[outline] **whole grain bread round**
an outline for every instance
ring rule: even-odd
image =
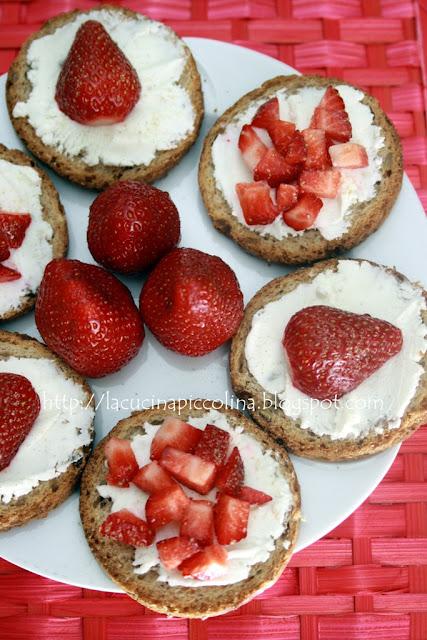
[[[347,231],[341,236],[332,240],[326,240],[317,229],[309,229],[298,235],[278,239],[271,235],[262,236],[254,230],[241,223],[233,213],[215,179],[212,147],[218,135],[224,132],[225,128],[253,103],[262,99],[269,100],[278,90],[285,89],[290,93],[296,92],[304,87],[326,87],[330,85],[352,85],[337,79],[314,76],[291,75],[275,77],[242,97],[217,120],[205,139],[199,166],[199,186],[208,213],[215,227],[220,231],[231,238],[245,250],[270,262],[293,264],[301,264],[316,261],[356,246],[377,229],[388,215],[400,191],[403,174],[403,164],[401,146],[397,132],[375,98],[366,93],[362,102],[372,110],[374,124],[381,127],[385,141],[384,145],[379,153],[382,157],[381,180],[376,186],[375,196],[369,201],[355,205],[350,214],[350,223]]]
[[[366,436],[355,439],[350,438],[334,440],[328,436],[320,436],[308,429],[302,429],[299,422],[287,416],[280,407],[274,405],[274,396],[263,388],[249,371],[245,355],[246,340],[251,328],[254,314],[269,303],[282,297],[303,283],[311,282],[320,272],[329,270],[336,271],[340,260],[332,259],[316,263],[311,267],[300,269],[286,276],[276,278],[262,288],[251,300],[245,310],[243,320],[232,342],[230,357],[230,370],[232,386],[236,394],[247,401],[247,407],[255,421],[289,450],[299,456],[321,460],[332,461],[356,459],[377,453],[407,438],[420,426],[427,421],[427,351],[420,362],[424,369],[415,394],[405,412],[398,428],[387,428],[387,424],[381,425],[385,428],[382,434],[370,433]],[[407,278],[392,268],[381,267],[398,280],[408,282]],[[427,301],[427,294],[419,284],[410,283],[414,286],[418,287]],[[358,262],[368,262],[375,266],[382,266],[370,261],[354,260]],[[423,312],[423,319],[427,326],[427,312]],[[273,403],[272,407],[266,407],[268,403]]]
[[[147,165],[118,166],[99,163],[95,165],[88,165],[80,156],[70,156],[60,152],[56,147],[45,144],[39,137],[27,117],[13,117],[13,111],[16,104],[27,99],[31,91],[31,84],[27,76],[29,68],[27,61],[27,53],[32,41],[52,33],[60,27],[73,20],[79,14],[106,10],[118,13],[125,19],[132,19],[139,15],[132,10],[110,5],[102,5],[83,12],[76,10],[61,14],[49,20],[35,33],[27,39],[16,58],[9,69],[6,88],[6,99],[10,117],[14,128],[33,154],[49,165],[59,174],[87,188],[102,189],[120,179],[138,179],[150,183],[164,175],[177,163],[193,144],[197,138],[204,112],[203,97],[200,78],[195,61],[189,48],[183,43],[187,59],[179,83],[189,94],[195,115],[192,131],[172,149],[157,152],[153,160]],[[179,40],[178,36],[170,29],[171,36],[175,41]]]
[[[298,482],[291,462],[284,449],[251,421],[237,411],[206,400],[181,400],[160,405],[144,411],[135,413],[130,417],[120,421],[112,431],[97,446],[83,474],[80,498],[80,513],[85,534],[92,552],[109,577],[139,603],[159,612],[174,616],[192,618],[204,618],[221,614],[236,608],[270,586],[279,578],[293,551],[299,527],[300,515],[300,496]],[[191,417],[200,417],[206,414],[211,407],[227,415],[228,423],[234,427],[243,426],[245,431],[258,440],[264,448],[271,451],[280,465],[284,478],[288,482],[294,501],[293,507],[287,518],[283,534],[276,541],[275,548],[267,561],[254,565],[248,578],[235,584],[194,588],[186,587],[171,587],[166,583],[157,581],[157,572],[154,568],[144,575],[134,573],[132,563],[134,555],[134,549],[99,535],[99,527],[110,512],[110,500],[100,497],[95,486],[106,483],[107,472],[104,454],[104,445],[110,437],[128,438],[144,432],[144,422],[160,425],[167,415],[176,415],[185,420]]]
[[[0,531],[4,531],[24,524],[32,520],[46,517],[49,512],[57,507],[69,496],[77,483],[90,454],[91,445],[82,447],[80,459],[70,463],[66,470],[58,476],[50,480],[42,481],[33,489],[29,493],[14,499],[7,503],[0,502]],[[0,330],[0,359],[4,360],[10,357],[48,359],[54,362],[66,378],[72,380],[83,388],[89,405],[94,407],[93,394],[90,387],[82,377],[76,373],[46,347],[35,339],[23,334],[13,333]]]
[[[41,179],[41,200],[43,219],[51,226],[53,233],[50,243],[52,246],[53,258],[60,258],[66,255],[68,247],[68,232],[66,219],[63,207],[59,198],[58,192],[47,174],[38,167],[33,160],[20,151],[15,149],[9,149],[0,143],[0,159],[10,162],[17,165],[28,166],[34,169],[39,175]],[[10,309],[6,312],[0,315],[0,321],[9,320],[16,318],[30,311],[34,306],[37,292],[29,292],[22,297],[18,306]]]

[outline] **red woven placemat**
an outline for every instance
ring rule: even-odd
[[[169,620],[142,608],[125,595],[105,594],[68,586],[39,577],[0,560],[0,640],[112,640],[171,637],[175,640],[275,640],[427,640],[427,425],[403,445],[391,471],[362,507],[325,538],[296,555],[276,586],[232,614],[204,621]],[[427,146],[425,112],[425,86],[426,50],[421,36],[427,37],[427,0],[217,0],[130,0],[121,4],[167,22],[181,35],[202,36],[235,42],[277,57],[302,71],[338,76],[368,89],[378,98],[396,126],[403,140],[406,170],[427,209]],[[6,71],[23,39],[36,29],[42,21],[60,12],[74,8],[89,8],[99,3],[86,0],[69,1],[63,0],[0,0],[0,72]]]

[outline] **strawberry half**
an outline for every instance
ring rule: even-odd
[[[243,462],[237,447],[234,447],[230,456],[226,463],[219,471],[215,483],[216,487],[221,491],[230,495],[238,495],[243,485],[244,475],[244,467]]]
[[[213,543],[214,530],[213,513],[213,504],[207,500],[191,500],[184,514],[181,524],[180,531],[180,535],[196,540],[202,546],[206,546]]]
[[[130,482],[138,470],[138,465],[129,440],[116,438],[114,436],[109,438],[104,447],[104,452],[108,465],[107,484],[123,487],[128,487]]]
[[[328,169],[331,165],[331,160],[328,151],[328,144],[325,131],[321,129],[316,129],[308,128],[302,131],[307,151],[306,158],[304,164],[304,168],[309,170],[316,169]]]
[[[270,148],[263,156],[255,168],[254,173],[254,181],[266,181],[271,187],[275,187],[284,182],[288,182],[294,179],[298,173],[298,166],[293,164],[288,163],[286,159],[274,148]]]
[[[272,497],[264,492],[254,489],[248,486],[243,486],[240,491],[237,497],[241,500],[245,501],[252,505],[261,505],[272,501]]]
[[[309,396],[321,400],[332,400],[340,397],[354,389],[400,351],[402,346],[402,334],[400,329],[385,321],[373,317],[367,314],[356,314],[326,306],[318,305],[304,308],[292,316],[284,331],[283,342],[294,386]]]
[[[311,227],[314,223],[323,205],[322,200],[313,194],[308,193],[304,193],[293,208],[283,212],[283,219],[287,225],[296,230],[303,230]]]
[[[22,277],[20,273],[17,271],[0,264],[0,283],[9,282],[13,281],[18,280]]]
[[[196,541],[181,536],[177,536],[157,542],[156,546],[158,551],[160,560],[167,570],[171,570],[176,569],[185,559],[194,555],[200,548]]]
[[[251,125],[244,125],[242,128],[238,143],[238,145],[244,161],[252,172],[268,150],[267,146],[264,144]]]
[[[238,541],[246,537],[247,533],[247,528],[250,510],[250,503],[225,494],[219,494],[214,510],[214,523],[217,539],[220,544],[227,545]]]
[[[305,170],[301,172],[299,179],[299,186],[304,192],[313,194],[320,198],[334,198],[337,196],[341,179],[341,173],[336,169],[327,169],[325,170]]]
[[[28,214],[24,214],[4,212],[0,212],[0,232],[4,235],[8,247],[12,249],[17,249],[22,245],[27,229],[31,223],[31,216]]]
[[[236,190],[246,223],[250,225],[262,225],[269,224],[274,221],[278,214],[278,210],[272,201],[270,194],[270,188],[266,182],[255,182],[253,183],[240,183],[236,184]]]
[[[163,451],[159,460],[160,465],[181,483],[203,495],[207,494],[211,490],[214,485],[216,473],[216,466],[212,463],[205,460],[197,456],[179,450],[171,447],[166,447]]]
[[[196,447],[202,435],[202,431],[177,418],[172,416],[167,416],[152,440],[150,454],[151,459],[158,460],[166,447],[172,447],[187,452],[192,452]]]
[[[279,120],[275,120],[268,125],[268,133],[274,145],[278,152],[285,156],[290,143],[294,135],[296,128],[294,124],[287,121]]]
[[[329,153],[333,167],[352,169],[360,168],[368,166],[369,161],[365,147],[359,144],[347,142],[347,143],[338,144],[330,146]]]
[[[125,508],[121,510],[110,514],[102,524],[100,528],[100,533],[104,536],[121,543],[135,547],[149,546],[154,541],[154,533],[151,527],[143,520],[139,518]]]
[[[340,142],[346,142],[351,138],[352,132],[352,128],[345,107],[344,102],[337,90],[333,86],[328,86],[323,97],[318,106],[315,110],[310,123],[310,128],[322,129],[326,132],[327,136],[333,140]]]
[[[156,529],[160,528],[172,522],[180,522],[188,505],[189,499],[179,485],[175,485],[152,494],[148,499],[145,507],[147,520],[150,526]]]
[[[139,469],[136,474],[132,478],[132,483],[134,484],[143,491],[150,494],[155,493],[174,486],[176,483],[164,469],[155,461],[153,461]]]
[[[215,544],[203,549],[181,563],[178,568],[181,573],[185,576],[190,576],[193,578],[201,580],[211,580],[223,576],[227,572],[228,556],[227,551],[219,545]]]
[[[279,105],[278,98],[274,97],[259,107],[252,121],[252,126],[265,129],[268,129],[271,124],[279,119]]]
[[[200,439],[194,453],[203,459],[213,463],[218,467],[224,464],[227,456],[230,440],[230,434],[227,432],[213,425],[208,424],[203,431]]]
[[[279,211],[283,213],[283,212],[288,210],[295,206],[298,200],[299,193],[299,189],[297,185],[284,184],[280,184],[277,190],[276,195],[276,201]]]

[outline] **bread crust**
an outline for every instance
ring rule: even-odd
[[[280,240],[270,235],[262,236],[252,229],[242,224],[232,212],[221,191],[216,185],[212,152],[212,145],[217,137],[233,119],[248,108],[253,102],[263,98],[267,99],[279,90],[284,88],[291,92],[307,86],[324,87],[331,85],[346,85],[357,88],[341,80],[316,76],[289,75],[275,77],[242,97],[219,118],[205,138],[199,166],[199,187],[208,213],[215,227],[224,234],[228,236],[248,252],[271,262],[290,264],[302,264],[316,261],[356,246],[377,229],[388,215],[400,191],[403,174],[403,161],[400,140],[394,127],[375,98],[366,94],[362,102],[371,108],[374,118],[374,123],[382,129],[386,141],[380,154],[383,158],[381,182],[377,186],[376,196],[365,203],[360,203],[353,208],[350,226],[344,235],[332,240],[326,240],[317,229],[306,230],[302,235],[285,237]]]
[[[83,475],[80,498],[80,514],[87,541],[98,562],[114,582],[140,603],[158,612],[180,617],[195,618],[204,618],[225,613],[241,605],[272,584],[279,578],[293,551],[299,527],[300,513],[300,498],[298,482],[292,465],[284,449],[253,423],[237,411],[206,400],[192,400],[193,405],[188,401],[180,401],[181,411],[177,409],[177,401],[132,414],[129,418],[120,421],[95,449]],[[144,575],[134,574],[132,565],[134,549],[103,537],[99,533],[99,527],[110,512],[110,501],[99,496],[95,486],[106,482],[106,468],[103,450],[106,442],[112,436],[127,438],[138,433],[144,433],[143,424],[147,421],[159,425],[167,415],[177,415],[185,421],[190,415],[194,417],[205,415],[209,408],[214,408],[227,415],[228,422],[234,426],[241,425],[265,447],[274,452],[291,489],[294,505],[289,517],[288,528],[276,542],[275,548],[268,561],[254,565],[248,579],[229,585],[194,588],[184,587],[170,587],[167,583],[157,582],[157,571],[153,569]],[[203,402],[203,408],[194,408],[196,402]],[[282,544],[289,540],[289,548],[285,549]]]
[[[42,28],[28,38],[9,69],[6,88],[6,98],[9,114],[14,128],[32,153],[49,165],[59,174],[86,188],[103,189],[119,179],[138,179],[150,183],[161,177],[176,165],[197,139],[204,113],[203,97],[200,78],[195,61],[188,46],[183,42],[188,60],[178,83],[189,92],[195,115],[193,130],[173,149],[157,152],[153,160],[147,165],[118,166],[99,163],[95,165],[88,165],[80,157],[64,155],[53,146],[45,144],[37,134],[27,117],[13,117],[13,110],[16,103],[27,99],[31,90],[31,84],[27,77],[28,66],[27,61],[28,49],[34,40],[52,33],[58,28],[71,21],[79,14],[103,10],[118,12],[125,18],[133,18],[139,14],[131,10],[107,4],[92,8],[85,12],[76,10],[58,15],[47,21]],[[178,41],[178,36],[171,29],[170,31]]]
[[[273,400],[274,396],[263,388],[249,371],[245,355],[245,345],[247,336],[251,328],[253,316],[260,308],[290,292],[302,283],[311,282],[320,272],[331,269],[336,271],[340,260],[332,259],[317,263],[307,268],[300,269],[288,275],[274,279],[257,292],[246,307],[243,320],[232,342],[230,354],[230,372],[232,385],[236,394],[248,402],[248,409],[257,423],[274,437],[290,451],[302,457],[330,461],[348,460],[360,458],[380,452],[405,439],[427,420],[427,351],[421,361],[424,371],[415,394],[402,418],[400,426],[394,429],[385,428],[382,434],[373,433],[361,438],[333,440],[328,436],[319,436],[308,429],[301,429],[297,421],[285,415],[279,407],[265,407],[264,397]],[[381,267],[400,281],[408,281],[407,278],[392,268]],[[353,260],[360,263],[367,262],[375,266],[381,266],[371,261],[363,260]],[[411,283],[420,288],[427,302],[427,294],[420,285]],[[427,325],[427,311],[422,316]]]
[[[92,444],[82,447],[82,457],[75,462],[71,463],[65,471],[55,478],[41,482],[28,493],[12,500],[8,503],[0,502],[0,531],[4,531],[24,524],[32,520],[46,517],[49,512],[61,504],[72,492],[89,457]],[[0,360],[10,357],[48,359],[54,362],[68,379],[72,380],[81,386],[86,395],[88,405],[94,407],[94,400],[92,391],[86,381],[41,343],[27,335],[0,330]],[[93,436],[93,421],[92,423],[92,438]]]

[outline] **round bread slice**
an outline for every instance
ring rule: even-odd
[[[269,303],[285,296],[301,284],[310,282],[323,271],[336,271],[340,260],[331,259],[317,263],[311,267],[300,269],[286,276],[276,278],[259,290],[246,307],[243,320],[233,340],[230,355],[230,370],[232,386],[237,395],[246,400],[246,405],[255,421],[289,450],[299,456],[328,461],[348,460],[364,457],[384,450],[402,441],[411,435],[416,429],[427,421],[427,351],[423,355],[420,363],[424,370],[414,394],[397,428],[388,428],[388,423],[383,424],[383,433],[377,433],[371,429],[364,437],[333,439],[328,435],[318,435],[309,429],[300,427],[300,422],[286,415],[275,400],[274,395],[263,388],[249,370],[245,353],[246,340],[251,328],[254,315]],[[399,282],[407,283],[418,289],[427,301],[427,294],[419,284],[409,283],[406,277],[394,270],[366,260],[351,260],[357,263],[364,262],[383,269],[394,276]],[[423,311],[422,316],[423,322],[427,327],[427,312]]]
[[[215,227],[220,231],[231,238],[245,250],[270,262],[293,264],[307,263],[321,259],[356,246],[377,229],[388,215],[400,191],[403,173],[403,164],[401,146],[397,132],[375,98],[366,93],[362,102],[369,107],[373,115],[373,123],[381,128],[385,142],[379,153],[382,157],[381,180],[376,186],[375,196],[370,200],[356,204],[349,214],[350,218],[349,227],[343,235],[331,240],[326,240],[317,229],[308,229],[294,236],[289,235],[279,239],[270,234],[263,236],[253,229],[241,223],[233,213],[215,179],[215,170],[212,153],[212,147],[218,135],[224,132],[225,128],[243,113],[255,102],[266,101],[282,89],[286,89],[289,93],[294,93],[304,87],[323,87],[341,85],[347,85],[355,89],[359,89],[338,79],[304,75],[277,76],[242,97],[217,120],[205,139],[199,167],[199,186],[208,213]]]
[[[40,481],[38,485],[24,495],[12,499],[7,503],[0,501],[0,531],[4,531],[24,524],[32,520],[46,517],[48,513],[66,500],[77,483],[89,456],[92,442],[77,449],[73,454],[73,458],[66,470],[50,480]],[[94,414],[94,402],[92,390],[83,378],[76,373],[46,347],[35,339],[23,334],[0,331],[0,361],[11,357],[39,359],[48,359],[56,365],[64,377],[71,380],[82,388],[86,401],[84,406],[90,408]],[[92,417],[90,429],[91,440],[94,434]]]
[[[300,499],[299,486],[291,461],[283,448],[253,423],[237,411],[207,400],[182,400],[169,402],[144,411],[135,413],[130,417],[120,421],[107,437],[98,444],[83,474],[80,501],[80,513],[85,534],[92,551],[101,566],[114,582],[140,603],[156,611],[174,616],[192,618],[204,618],[225,613],[238,607],[271,585],[279,578],[293,551],[298,532],[300,519]],[[104,446],[110,437],[128,438],[144,432],[144,422],[160,425],[166,416],[175,415],[183,420],[193,417],[203,417],[211,408],[225,414],[229,425],[242,428],[261,443],[262,447],[270,451],[280,465],[284,480],[288,483],[293,499],[293,506],[284,523],[284,533],[275,541],[275,548],[267,561],[253,565],[248,578],[237,583],[220,586],[186,587],[171,587],[165,582],[158,582],[156,568],[143,575],[134,573],[133,561],[134,549],[99,535],[99,528],[110,512],[110,501],[101,497],[96,489],[97,485],[106,483],[107,470],[104,454]]]
[[[147,165],[118,166],[101,163],[94,165],[87,164],[82,157],[67,155],[54,146],[44,143],[26,117],[14,117],[13,111],[16,104],[27,99],[31,91],[32,86],[28,76],[29,66],[27,60],[28,49],[34,40],[53,33],[58,28],[73,20],[82,13],[92,13],[105,10],[119,14],[125,20],[134,18],[141,15],[128,9],[107,5],[103,5],[84,12],[76,10],[56,16],[45,23],[42,28],[27,39],[9,70],[6,89],[6,97],[10,118],[16,131],[34,155],[49,165],[59,174],[87,188],[102,189],[120,179],[139,179],[150,183],[162,176],[175,166],[197,139],[204,112],[203,97],[200,78],[195,61],[189,48],[182,41],[186,56],[186,64],[178,82],[189,94],[194,111],[194,121],[192,131],[173,148],[157,152],[152,161]],[[165,27],[174,41],[180,40],[172,30]]]
[[[68,234],[66,218],[63,207],[59,198],[58,192],[47,174],[38,167],[33,160],[20,151],[15,149],[9,149],[0,143],[0,158],[13,164],[31,167],[38,173],[41,179],[41,202],[43,214],[43,219],[51,226],[53,233],[50,243],[52,247],[52,258],[60,258],[66,255],[68,247]],[[0,314],[0,321],[13,319],[26,313],[34,307],[37,291],[31,291],[22,296],[18,305]]]

